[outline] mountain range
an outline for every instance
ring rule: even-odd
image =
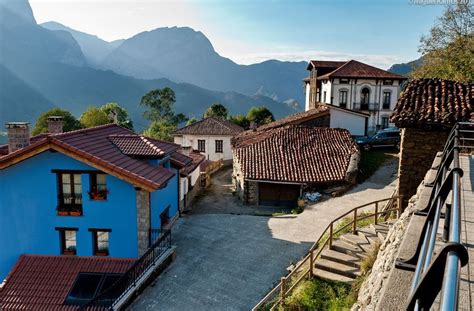
[[[137,60],[132,57],[126,60],[123,56],[119,60],[137,72],[126,72],[119,68],[121,64],[110,61],[126,51],[132,42],[143,33],[125,41],[107,42],[93,36],[76,31],[56,23],[49,23],[42,27],[36,23],[31,8],[26,0],[0,0],[0,124],[10,121],[25,121],[34,122],[40,113],[54,106],[69,110],[78,117],[89,105],[99,105],[111,101],[117,102],[128,110],[139,130],[146,126],[146,121],[142,119],[143,109],[138,104],[142,95],[155,88],[171,87],[176,93],[176,111],[184,113],[190,117],[199,117],[213,102],[222,102],[233,114],[246,113],[251,106],[266,106],[278,117],[282,117],[298,110],[299,106],[294,103],[302,97],[301,81],[306,75],[304,63],[290,63],[271,61],[254,66],[243,66],[235,64],[215,53],[208,57],[214,61],[205,75],[203,67],[199,67],[199,74],[213,77],[207,80],[224,80],[237,82],[241,77],[223,77],[211,72],[222,74],[222,70],[211,67],[220,62],[231,63],[230,67],[241,69],[229,71],[229,75],[236,74],[244,68],[249,68],[264,82],[226,88],[219,86],[206,88],[188,81],[168,72],[171,67],[163,67],[163,75],[159,74],[155,67],[140,63],[145,59]],[[202,61],[190,55],[191,46],[185,54],[180,54],[180,47],[186,44],[186,36],[192,33],[198,33],[188,28],[166,28],[157,30],[158,33],[164,32],[165,40],[171,40],[175,34],[175,59],[192,58],[197,64]],[[194,45],[196,55],[203,54],[200,44],[210,44],[208,40],[201,34]],[[149,52],[146,57],[170,59],[170,55],[162,55],[161,49],[153,54]],[[284,86],[285,92],[280,91],[275,85],[286,83],[296,87]],[[265,76],[270,77],[275,74],[275,80],[264,84]],[[140,68],[150,68],[149,73],[137,74]],[[288,73],[284,66],[300,68]],[[241,92],[245,86],[249,92]]]

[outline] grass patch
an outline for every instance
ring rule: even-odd
[[[361,151],[361,158],[359,164],[359,170],[358,174],[357,179],[359,183],[364,181],[368,179],[390,156],[390,154],[384,151],[376,150],[374,151]]]
[[[355,301],[353,296],[351,295],[352,287],[351,285],[343,282],[339,282],[315,278],[315,279],[304,281],[293,291],[292,295],[285,299],[285,307],[280,310],[327,310],[332,311],[349,310]]]

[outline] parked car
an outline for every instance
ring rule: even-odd
[[[397,128],[388,128],[383,130],[379,131],[374,135],[370,137],[364,136],[366,137],[359,137],[355,139],[356,143],[358,144],[360,148],[366,151],[370,151],[374,148],[387,147],[394,147],[398,150],[400,150],[400,141],[401,139],[400,134],[400,130]]]

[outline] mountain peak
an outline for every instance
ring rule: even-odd
[[[25,23],[36,24],[36,21],[34,17],[33,12],[29,3],[28,0],[0,0],[0,16],[3,23],[10,24],[15,23],[13,24]],[[15,18],[10,17],[12,12],[16,17],[20,17],[20,21]]]

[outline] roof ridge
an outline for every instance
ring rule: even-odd
[[[80,129],[56,134],[50,133],[47,135],[55,138],[59,138],[66,137],[70,135],[75,134],[86,132],[92,132],[96,130],[98,130],[109,127],[118,127],[125,130],[129,131],[131,131],[114,123],[108,123],[110,124],[101,125],[93,127]]]
[[[352,59],[345,62],[345,63],[334,70],[333,71],[323,75],[322,77],[324,76],[328,76],[328,77],[333,74],[335,73],[346,66],[351,62],[353,61]]]
[[[160,154],[164,154],[164,151],[160,148],[158,147],[147,139],[146,137],[140,135],[139,138],[146,144],[154,150],[158,152]]]

